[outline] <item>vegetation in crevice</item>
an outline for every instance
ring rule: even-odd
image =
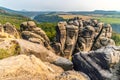
[[[112,38],[115,42],[117,46],[120,46],[120,34],[118,33],[113,32],[112,37]]]
[[[43,22],[45,23],[38,23],[37,26],[44,30],[46,34],[49,38],[52,42],[53,41],[56,34],[56,30],[55,30],[57,23]]]
[[[18,44],[13,44],[10,48],[6,49],[0,48],[0,59],[6,58],[11,56],[18,55],[20,52],[20,48]]]

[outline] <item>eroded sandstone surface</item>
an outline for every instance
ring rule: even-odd
[[[115,80],[119,80],[119,76],[117,74],[119,70],[117,69],[119,65],[120,57],[120,48],[119,46],[115,46],[115,42],[111,39],[112,33],[112,28],[110,24],[105,24],[98,21],[94,19],[87,20],[83,20],[80,18],[76,18],[68,20],[69,21],[60,21],[56,27],[56,33],[57,31],[55,44],[51,47],[49,38],[47,36],[45,32],[40,28],[36,26],[35,22],[31,21],[29,21],[21,23],[20,28],[20,33],[15,27],[15,26],[9,23],[4,24],[0,24],[0,76],[0,80],[53,80],[103,80],[108,79]]]

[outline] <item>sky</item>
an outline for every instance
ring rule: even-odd
[[[0,6],[8,8],[15,10],[21,10],[36,11],[86,11],[101,10],[115,10],[120,11],[120,1],[118,0],[0,0]]]

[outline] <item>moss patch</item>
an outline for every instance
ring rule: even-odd
[[[1,47],[0,52],[0,59],[6,58],[11,56],[18,55],[20,52],[20,48],[18,44],[16,44],[12,45],[9,49],[2,49]]]

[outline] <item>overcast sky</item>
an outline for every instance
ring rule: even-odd
[[[115,10],[120,11],[120,1],[118,0],[0,0],[0,6],[9,8],[15,10],[23,10],[23,9],[31,11],[42,11],[40,10],[46,11],[48,10],[53,11],[57,11],[55,10],[60,11],[84,11],[99,10]]]

